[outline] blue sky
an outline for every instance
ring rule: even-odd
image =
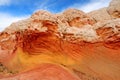
[[[75,8],[81,10],[83,10],[85,12],[90,12],[90,11],[98,9],[104,7],[108,6],[108,5],[111,0],[0,0],[0,31],[4,29],[4,28],[8,26],[13,22],[15,22],[19,20],[24,19],[28,17],[36,11],[39,10],[47,10],[53,13],[58,13],[64,11],[66,9],[71,8]]]

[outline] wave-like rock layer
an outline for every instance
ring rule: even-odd
[[[46,11],[40,11],[36,12],[29,18],[25,20],[22,20],[12,24],[8,27],[2,32],[0,34],[0,80],[120,80],[120,0],[114,0],[110,3],[109,7],[103,8],[99,10],[93,11],[89,13],[85,13],[82,11],[74,9],[69,9],[59,14],[52,14]]]

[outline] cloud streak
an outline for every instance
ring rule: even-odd
[[[0,0],[0,6],[9,5],[11,2],[11,0]]]
[[[20,20],[30,17],[27,15],[28,16],[24,16],[16,17],[9,14],[4,13],[0,13],[0,33],[2,31],[12,23],[17,21]]]
[[[39,10],[46,10],[52,12],[54,12],[53,7],[55,7],[58,2],[57,2],[54,0],[53,1],[53,2],[49,0],[45,0],[45,1],[41,3],[40,1],[38,5],[37,3],[37,6],[35,10],[33,11],[35,12]],[[56,7],[56,9],[57,9],[57,8]]]
[[[84,5],[81,6],[80,4],[75,4],[72,6],[70,7],[72,8],[76,8],[85,12],[89,12],[95,10],[105,7],[107,7],[109,4],[111,0],[91,0],[90,3],[88,3]]]

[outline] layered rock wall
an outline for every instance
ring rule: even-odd
[[[12,24],[8,27],[2,32],[0,34],[0,80],[120,80],[120,18],[119,16],[120,12],[120,8],[119,6],[120,0],[113,0],[108,7],[93,11],[89,13],[85,13],[82,11],[75,9],[69,9],[59,14],[53,14],[49,12],[45,11],[40,11],[36,12],[29,18],[25,20],[22,20]]]

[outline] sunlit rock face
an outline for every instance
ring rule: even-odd
[[[89,13],[86,14],[89,16],[90,16],[97,22],[105,20],[109,20],[112,19],[110,14],[108,13],[107,8],[101,8],[101,9],[89,12]]]
[[[113,15],[108,12],[105,12],[111,8],[107,7],[99,10],[88,13],[85,13],[79,10],[73,9],[69,9],[59,14],[53,14],[49,12],[45,11],[41,11],[35,12],[30,18],[12,24],[2,32],[0,34],[0,80],[120,80],[120,18],[118,17],[110,17]],[[120,1],[118,0],[114,0],[110,3],[110,7],[112,4],[112,2],[118,1],[117,5]],[[102,14],[105,13],[105,15]]]
[[[110,15],[114,18],[120,18],[120,1],[118,0],[112,0],[108,8],[108,11]]]

